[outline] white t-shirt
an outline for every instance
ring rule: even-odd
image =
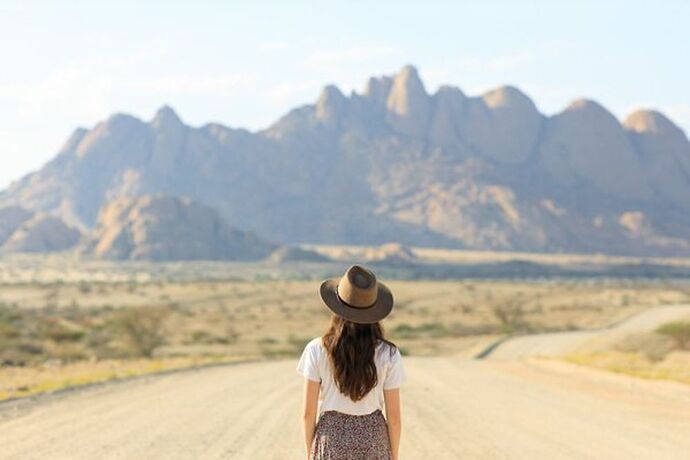
[[[377,409],[384,410],[383,390],[398,388],[407,379],[399,349],[391,356],[390,345],[381,341],[377,346],[374,359],[378,377],[376,386],[360,400],[356,402],[340,392],[333,377],[331,364],[326,350],[321,341],[321,336],[311,340],[305,347],[296,369],[303,376],[313,381],[321,382],[318,414],[328,410],[333,410],[352,415],[364,415],[372,413]]]

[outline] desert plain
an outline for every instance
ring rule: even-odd
[[[319,280],[345,267],[302,264],[298,267],[151,264],[87,267],[62,261],[37,264],[33,261],[0,271],[4,281],[0,290],[0,420],[0,458],[277,459],[304,458],[300,424],[301,377],[294,369],[305,342],[325,332],[330,315],[318,299]],[[402,391],[404,427],[401,459],[496,458],[683,458],[690,449],[690,355],[681,339],[662,327],[690,321],[690,286],[685,279],[582,277],[411,279],[394,266],[380,270],[395,296],[396,308],[383,323],[386,335],[402,349],[408,379]]]

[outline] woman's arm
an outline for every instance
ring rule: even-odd
[[[310,456],[311,445],[313,440],[316,421],[318,403],[318,399],[320,388],[320,382],[315,381],[305,378],[303,405],[303,429],[308,460]]]
[[[400,391],[399,387],[394,389],[384,390],[384,397],[388,430],[391,446],[392,460],[398,460],[399,456],[399,448],[401,433],[401,414]]]

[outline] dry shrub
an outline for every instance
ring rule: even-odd
[[[498,320],[503,330],[503,332],[508,334],[527,329],[527,326],[524,320],[524,311],[523,302],[519,299],[510,299],[493,305],[491,309],[493,314]]]
[[[41,360],[45,350],[41,344],[27,339],[4,341],[0,340],[0,365],[25,366]]]
[[[616,351],[627,353],[637,353],[648,359],[649,361],[656,362],[663,360],[670,351],[669,343],[662,336],[649,333],[634,333],[626,336],[617,342],[613,347]]]
[[[150,358],[158,347],[165,344],[165,333],[164,322],[169,313],[169,309],[162,307],[132,307],[116,312],[112,320],[114,328],[120,333],[120,337],[128,355]]]
[[[83,360],[88,358],[89,354],[81,344],[72,342],[56,342],[47,348],[45,351],[51,360],[56,360],[61,363],[68,362],[73,362]]]
[[[20,336],[20,332],[18,328],[14,325],[10,323],[0,323],[0,339],[12,339],[16,338]]]
[[[666,323],[658,327],[655,332],[670,339],[675,349],[690,351],[690,321],[677,321]]]
[[[54,342],[79,342],[85,335],[85,331],[76,324],[70,322],[60,318],[47,317],[42,319],[42,323],[40,333],[42,337]]]
[[[91,327],[87,336],[84,342],[94,357],[101,359],[115,358],[119,356],[118,351],[114,348],[112,343],[118,331],[112,327],[106,322],[100,324],[96,324]]]
[[[494,324],[466,324],[455,322],[448,327],[449,334],[454,337],[464,337],[488,335],[496,334],[500,332],[499,327]]]

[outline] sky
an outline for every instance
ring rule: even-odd
[[[185,122],[197,127],[211,121],[254,130],[265,128],[291,108],[314,102],[325,84],[336,84],[344,93],[361,92],[369,76],[391,75],[407,64],[415,65],[430,94],[443,84],[456,85],[471,97],[501,85],[512,84],[528,94],[543,113],[550,115],[563,110],[572,100],[583,97],[598,101],[621,119],[637,108],[659,109],[690,134],[690,2],[682,0],[648,1],[579,0],[523,1],[357,1],[153,1],[76,1],[0,0],[0,189],[51,159],[76,127],[90,128],[114,112],[126,112],[149,121],[161,105],[171,105]]]

